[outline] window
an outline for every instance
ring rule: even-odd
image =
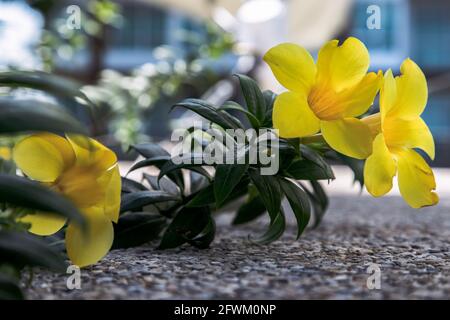
[[[422,66],[432,71],[438,71],[442,72],[442,68],[450,69],[450,21],[449,17],[450,9],[450,3],[447,1],[434,1],[430,2],[424,1],[413,1],[411,7],[412,32],[413,36],[411,41],[412,57]]]
[[[401,62],[405,58],[409,55],[409,32],[410,28],[409,15],[409,4],[407,0],[358,0],[355,4],[353,14],[353,19],[350,34],[362,40],[366,45],[371,53],[371,67],[375,69],[398,68]],[[368,6],[375,5],[379,6],[381,15],[381,29],[367,29],[367,20],[371,13],[367,12]]]

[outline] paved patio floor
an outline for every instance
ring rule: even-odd
[[[37,272],[31,285],[26,290],[29,299],[312,299],[355,299],[450,298],[450,186],[450,170],[436,170],[441,203],[437,206],[418,210],[409,209],[395,191],[388,197],[376,199],[349,187],[351,180],[349,172],[343,168],[336,168],[338,179],[328,187],[331,198],[330,208],[319,229],[309,231],[297,242],[294,237],[295,227],[291,224],[282,239],[268,246],[260,246],[248,243],[247,235],[264,232],[265,219],[239,227],[229,227],[232,216],[224,214],[217,217],[218,234],[210,249],[200,250],[187,246],[173,250],[156,251],[153,244],[133,249],[113,251],[97,265],[82,270],[81,290],[68,290],[66,286],[67,275],[55,275],[45,272]],[[367,280],[370,275],[366,270],[372,262],[380,267],[380,289],[368,289]]]

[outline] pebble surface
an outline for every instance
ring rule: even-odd
[[[347,194],[332,194],[330,207],[320,227],[315,230],[308,230],[299,240],[295,240],[295,225],[291,217],[285,236],[270,245],[262,246],[248,242],[248,235],[257,235],[263,232],[267,222],[265,218],[239,227],[230,227],[231,214],[217,215],[218,235],[209,249],[199,250],[186,245],[180,248],[163,251],[155,250],[154,242],[143,247],[112,251],[98,264],[81,270],[81,290],[69,290],[66,285],[67,275],[59,275],[39,270],[25,291],[29,299],[407,299],[450,299],[450,197],[443,198],[438,206],[416,210],[411,209],[397,196],[374,199],[370,197]],[[368,267],[372,262],[380,267],[380,289],[368,289]]]

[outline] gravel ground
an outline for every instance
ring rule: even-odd
[[[322,224],[318,229],[309,231],[299,240],[295,242],[295,228],[292,222],[283,238],[268,246],[260,246],[248,243],[247,235],[264,232],[265,220],[239,227],[229,227],[231,216],[224,214],[218,217],[218,234],[210,249],[200,250],[187,246],[173,250],[161,251],[154,250],[154,245],[124,250],[113,251],[97,265],[82,270],[81,290],[67,290],[66,285],[66,275],[55,275],[39,271],[26,291],[29,299],[382,299],[424,298],[441,299],[450,299],[450,265],[449,261],[450,225],[449,209],[450,197],[444,196],[438,206],[417,211],[408,208],[398,195],[376,200],[365,195],[343,194],[333,191],[331,195],[331,206]],[[378,264],[381,271],[381,289],[368,290],[366,283],[368,276],[367,269],[370,263]]]

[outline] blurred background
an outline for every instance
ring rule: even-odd
[[[41,70],[65,76],[81,87],[97,107],[93,110],[73,110],[91,130],[93,135],[125,157],[128,146],[133,143],[151,140],[158,141],[169,138],[173,127],[192,122],[191,115],[175,110],[169,113],[170,107],[176,102],[188,97],[200,97],[215,103],[241,98],[232,75],[236,73],[247,74],[257,78],[263,88],[278,92],[282,90],[261,58],[265,51],[275,44],[286,41],[295,42],[307,48],[315,55],[322,44],[331,39],[344,39],[350,35],[358,37],[367,45],[371,54],[371,70],[392,68],[397,74],[401,62],[409,56],[422,67],[428,79],[430,96],[428,106],[423,116],[433,132],[437,147],[435,166],[450,166],[450,11],[450,2],[446,0],[227,0],[69,0],[0,0],[0,70]],[[19,96],[40,94],[21,89],[13,93]],[[0,87],[0,95],[5,93]]]

